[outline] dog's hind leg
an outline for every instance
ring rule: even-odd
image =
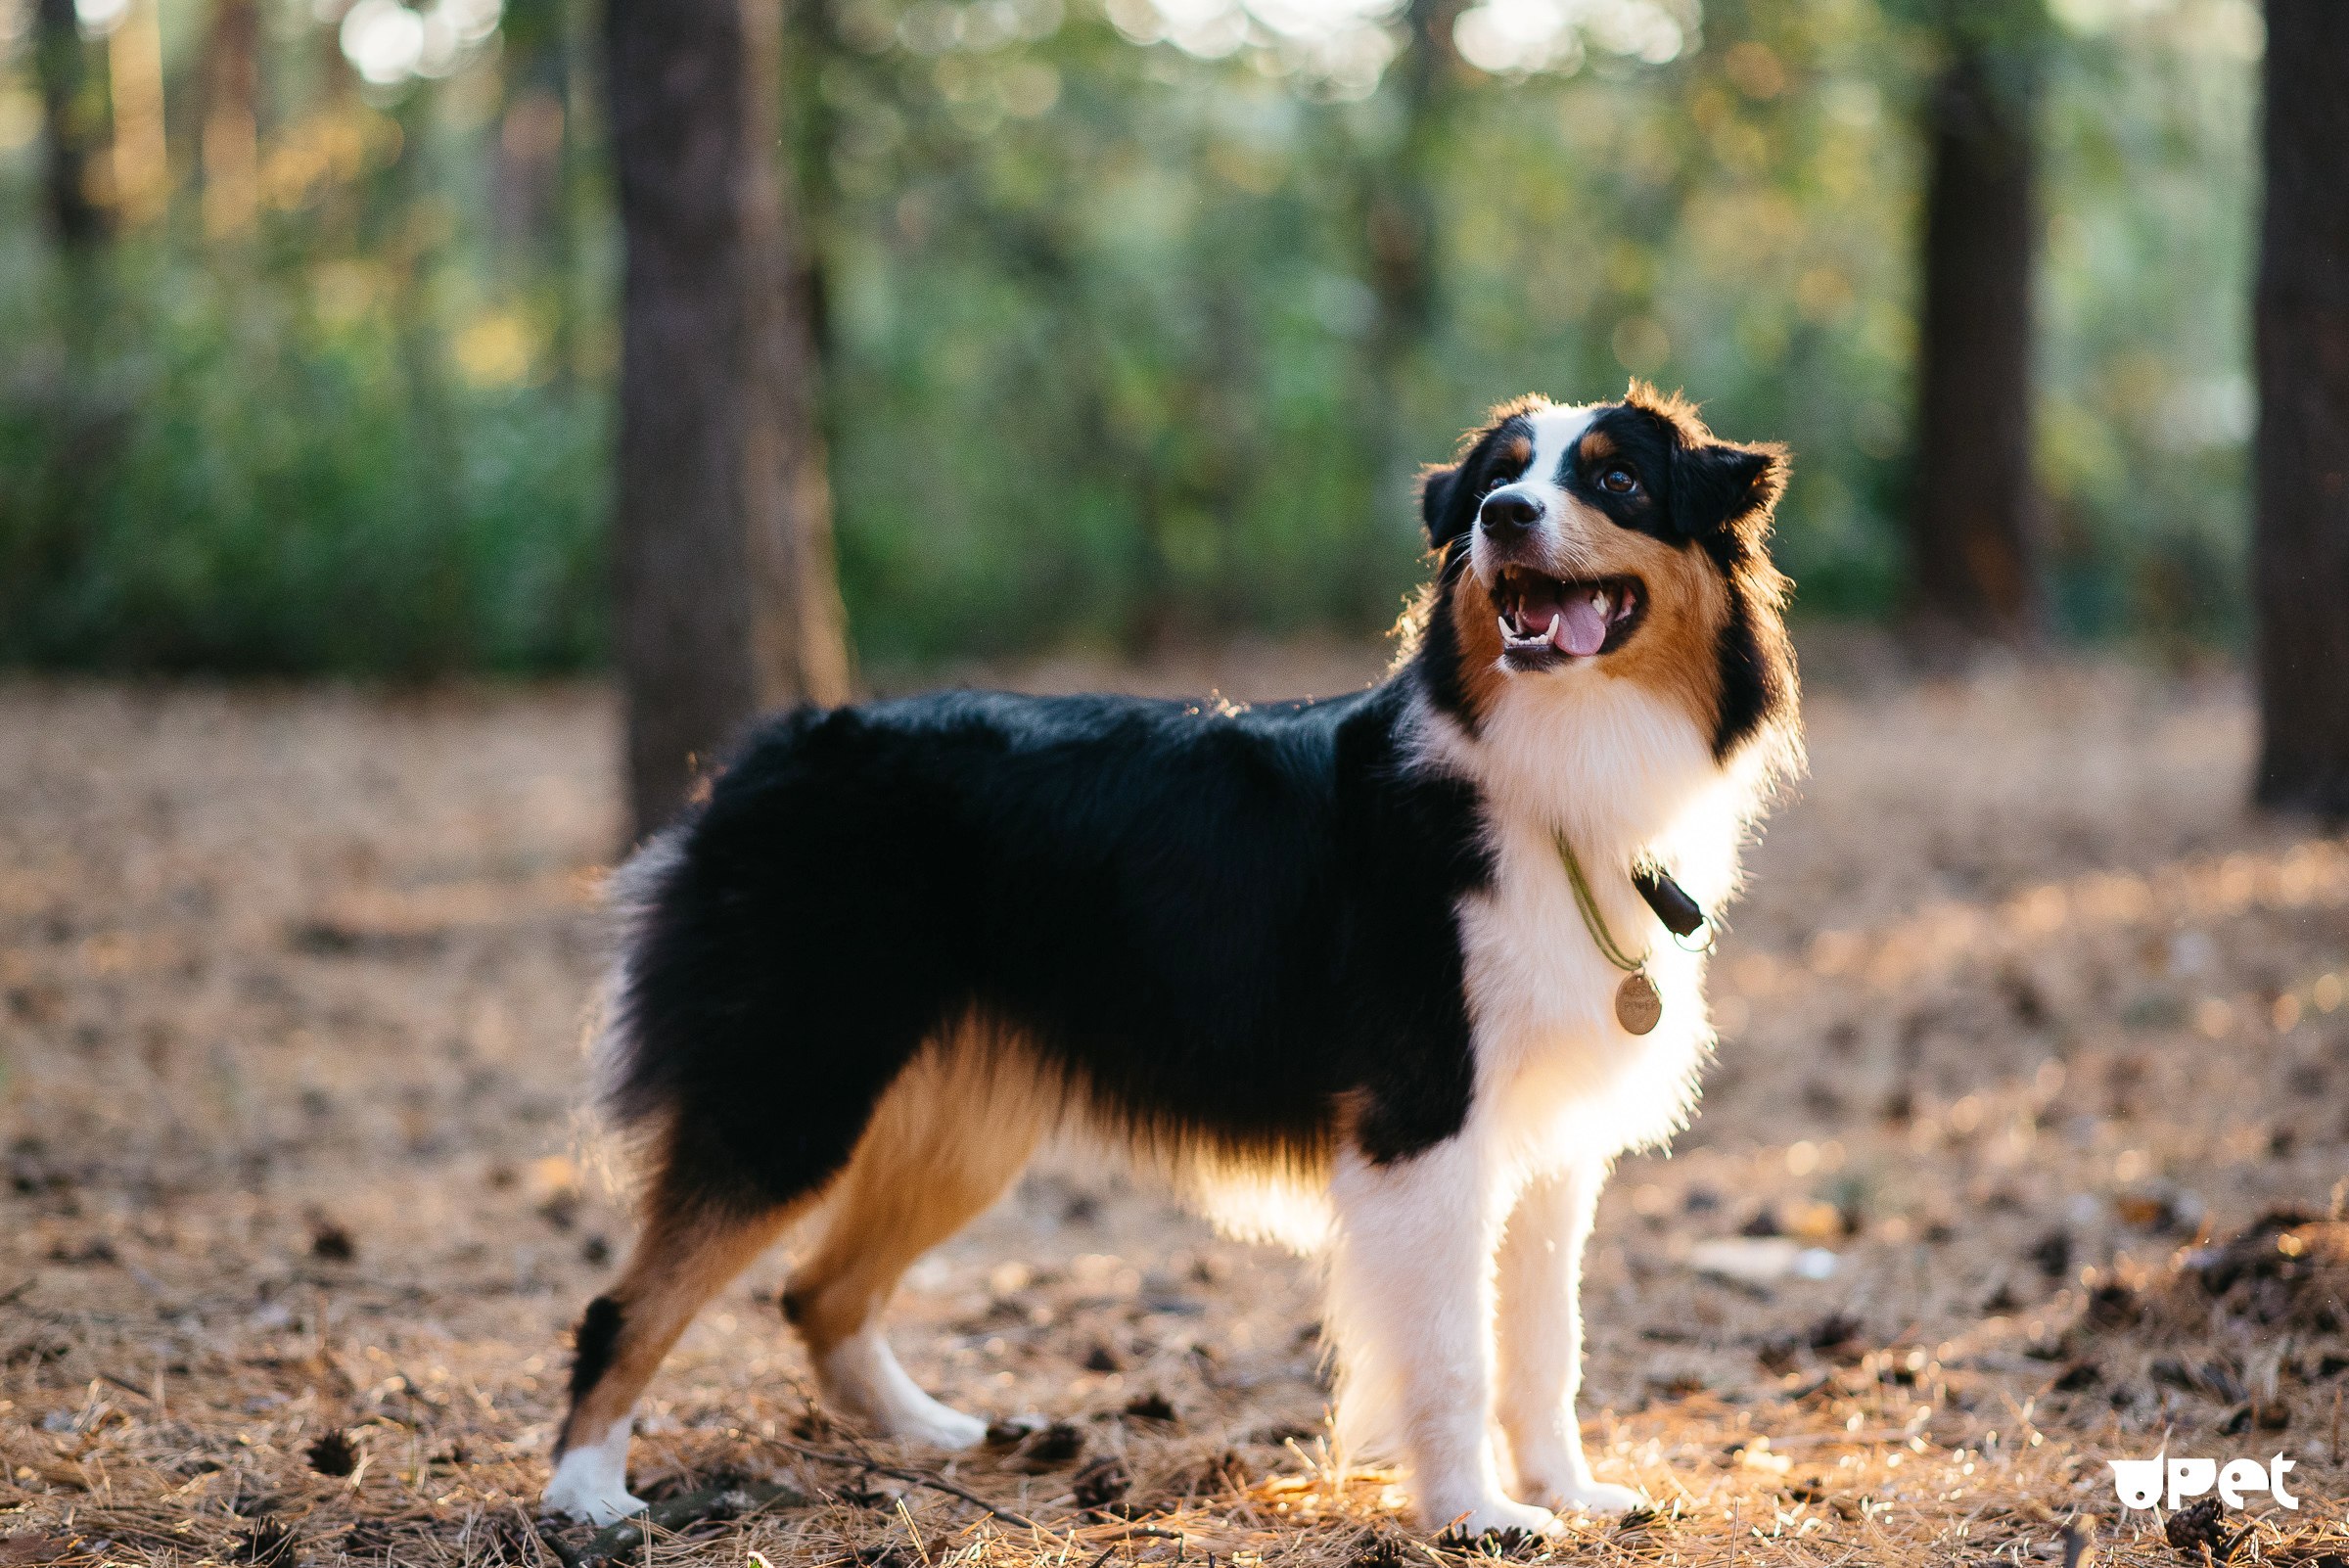
[[[556,1448],[557,1465],[542,1499],[543,1510],[607,1525],[646,1506],[625,1490],[625,1467],[634,1407],[647,1382],[701,1308],[771,1243],[800,1207],[737,1199],[711,1201],[683,1180],[673,1151],[655,1183],[631,1257],[614,1288],[590,1304],[578,1327],[572,1379],[572,1405]]]
[[[893,1437],[946,1448],[968,1447],[984,1437],[985,1424],[929,1397],[900,1368],[880,1331],[878,1316],[908,1266],[992,1204],[1016,1177],[1057,1110],[1059,1096],[1020,1050],[994,1047],[968,1030],[959,1038],[926,1049],[886,1092],[829,1201],[824,1234],[810,1256],[793,1272],[783,1296],[783,1312],[806,1341],[823,1396],[842,1412]]]

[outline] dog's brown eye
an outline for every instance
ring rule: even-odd
[[[1635,492],[1638,487],[1637,480],[1627,468],[1615,467],[1604,471],[1599,478],[1599,485],[1608,492],[1619,495],[1628,495]]]

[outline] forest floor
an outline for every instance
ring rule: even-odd
[[[2334,1222],[2349,1163],[2349,843],[2243,810],[2252,721],[2238,681],[2100,665],[2006,669],[1940,683],[1888,676],[1870,648],[1816,650],[1809,782],[1773,818],[1714,974],[1724,1042],[1700,1119],[1670,1156],[1627,1159],[1604,1199],[1590,1267],[1587,1433],[1600,1477],[1644,1488],[1653,1509],[1506,1551],[1521,1560],[1656,1563],[2201,1562],[2192,1524],[2117,1507],[2108,1459],[2289,1455],[2296,1512],[2256,1499],[2209,1537],[2237,1562],[2342,1561],[2349,1250]],[[617,837],[613,704],[594,687],[384,691],[0,681],[0,1562],[559,1563],[591,1542],[532,1525],[573,1321],[628,1237],[622,1186],[581,1113],[579,1024],[598,954],[597,889]],[[781,1484],[796,1494],[626,1545],[628,1563],[1124,1568],[1127,1563],[1459,1568],[1476,1550],[1416,1540],[1398,1523],[1393,1476],[1331,1465],[1309,1267],[1216,1235],[1150,1191],[1060,1158],[915,1270],[892,1313],[893,1337],[916,1377],[965,1408],[1063,1422],[1047,1441],[944,1459],[867,1447],[815,1412],[773,1303],[784,1260],[770,1257],[713,1306],[653,1387],[633,1477],[655,1497]],[[1375,672],[1375,650],[1245,650],[1129,683],[1243,696],[1341,690]],[[1022,672],[1041,687],[1120,678],[1074,663]]]

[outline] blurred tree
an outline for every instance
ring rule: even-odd
[[[752,658],[756,696],[761,710],[803,702],[839,703],[851,695],[851,660],[836,567],[828,457],[823,432],[822,361],[808,278],[813,240],[802,215],[798,161],[784,151],[783,83],[800,79],[790,61],[797,40],[785,28],[783,0],[741,0],[748,141],[743,188],[749,372],[745,392],[756,403],[745,423],[746,497],[752,571]]]
[[[565,208],[561,156],[567,133],[566,119],[571,70],[565,0],[511,0],[500,15],[502,102],[500,106],[490,192],[493,218],[501,240],[515,247],[518,260],[562,271]]]
[[[833,237],[837,204],[833,172],[840,119],[824,89],[826,67],[841,53],[836,0],[790,0],[782,15],[785,74],[783,85],[783,140],[786,151],[785,176],[799,221],[788,233],[795,288],[818,375],[828,372],[831,357],[830,280],[825,261]],[[828,423],[833,401],[822,397],[817,416]]]
[[[2041,0],[1941,0],[1939,20],[1944,58],[1927,102],[1929,168],[1926,176],[1919,345],[1916,492],[1911,505],[1911,615],[1927,643],[1946,646],[2027,637],[2038,626],[2035,541],[2038,502],[2033,460],[2033,273],[2037,219],[2034,185],[2039,59],[2046,27]]]
[[[1448,32],[1458,8],[1449,0],[1408,0],[1403,19],[1405,37],[1401,56],[1390,69],[1385,89],[1395,98],[1396,123],[1393,144],[1381,155],[1361,161],[1367,180],[1363,236],[1375,312],[1365,339],[1368,389],[1377,405],[1363,424],[1375,442],[1369,471],[1377,480],[1377,504],[1402,507],[1409,494],[1409,480],[1427,454],[1414,449],[1419,427],[1411,392],[1428,381],[1428,358],[1436,329],[1440,271],[1437,184],[1442,178],[1444,124],[1456,68]]]
[[[91,199],[89,176],[98,120],[88,87],[84,46],[79,34],[74,0],[38,0],[35,21],[35,56],[40,84],[46,146],[45,191],[47,214],[54,234],[68,251],[84,250],[104,238],[108,227],[104,210]]]
[[[161,0],[124,0],[107,34],[107,94],[112,114],[107,198],[115,216],[127,227],[138,227],[167,217],[174,184],[165,117],[166,67],[161,16]]]
[[[696,759],[708,759],[757,710],[796,700],[840,701],[850,683],[841,612],[831,574],[829,500],[814,414],[814,356],[793,279],[779,142],[780,0],[609,0],[606,40],[613,150],[625,255],[615,507],[616,640],[626,715],[628,793],[636,835],[658,828],[687,795]]]
[[[573,393],[579,361],[582,291],[594,298],[593,281],[583,276],[588,235],[604,217],[599,202],[583,190],[589,143],[577,121],[588,112],[589,72],[584,69],[583,0],[507,0],[499,20],[503,95],[488,191],[493,227],[507,254],[501,272],[534,292],[536,312],[547,324],[549,378],[563,394]]]
[[[841,581],[877,684],[926,679],[945,662],[1315,632],[1354,637],[1389,623],[1417,568],[1398,471],[1436,453],[1475,407],[1535,387],[1589,395],[1635,371],[1702,395],[1719,426],[1791,440],[1805,460],[1778,535],[1808,615],[1882,617],[1902,604],[1911,498],[1923,137],[1889,135],[1888,106],[1925,104],[1949,0],[789,0],[779,138],[801,188],[776,196],[827,387],[824,474],[839,492]],[[81,0],[91,23],[114,17],[127,81],[161,59],[176,176],[234,171],[203,150],[215,29],[246,4],[258,14],[255,216],[241,238],[217,242],[187,205],[91,265],[56,265],[39,39],[66,44],[95,225],[135,223],[110,187],[108,43],[75,38],[71,5],[17,0],[23,23],[0,66],[0,659],[86,666],[352,673],[581,670],[609,661],[621,253],[597,59],[609,0],[454,0],[324,8],[275,0],[161,0],[171,49],[151,51],[156,0]],[[2049,218],[2032,305],[2050,627],[2096,637],[2152,632],[2200,645],[2249,635],[2250,313],[2261,32],[2249,0],[2063,0],[2043,46],[2037,174]],[[718,314],[671,357],[734,389],[750,293],[703,288],[733,263],[685,244],[667,299]],[[684,516],[690,449],[646,441],[647,528]],[[665,427],[748,467],[729,391]],[[822,494],[744,482],[719,496],[751,528],[750,498]],[[1984,446],[1958,438],[1934,449],[1976,484]],[[908,454],[951,483],[908,484]],[[671,203],[657,162],[646,202]]]
[[[207,234],[218,238],[241,233],[253,222],[257,197],[259,72],[259,14],[256,0],[215,0],[205,61],[202,141],[203,209]]]
[[[2349,817],[2349,5],[2339,0],[2269,0],[2264,138],[2266,204],[2255,303],[2255,349],[2259,409],[2254,447],[2258,665],[2263,735],[2255,791],[2261,805]]]

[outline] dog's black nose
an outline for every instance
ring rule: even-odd
[[[1503,535],[1527,530],[1540,522],[1543,514],[1542,503],[1534,496],[1519,490],[1504,488],[1487,497],[1480,508],[1479,524],[1488,533]]]

